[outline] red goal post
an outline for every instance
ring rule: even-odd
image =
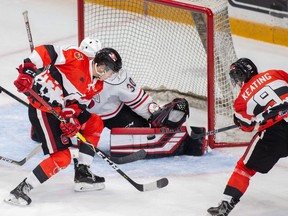
[[[121,54],[123,61],[123,68],[128,69],[135,79],[143,88],[151,93],[154,99],[158,97],[170,100],[174,97],[180,95],[188,100],[191,106],[207,111],[206,128],[210,131],[233,124],[232,117],[235,94],[231,86],[228,73],[230,64],[237,59],[234,49],[230,29],[227,0],[216,1],[204,0],[190,0],[185,3],[168,0],[78,0],[78,39],[79,43],[87,36],[98,38],[104,47],[113,47]],[[210,148],[240,146],[246,145],[250,138],[246,138],[239,132],[232,129],[231,133],[211,135],[206,138]]]

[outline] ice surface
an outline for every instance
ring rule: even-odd
[[[4,216],[52,216],[77,216],[81,215],[90,216],[149,216],[195,216],[206,215],[207,208],[217,204],[221,198],[223,190],[236,162],[246,148],[226,148],[222,149],[211,150],[202,157],[181,156],[151,160],[144,160],[118,166],[130,177],[139,183],[147,183],[166,176],[169,180],[169,185],[164,189],[148,192],[139,192],[104,161],[96,156],[93,163],[92,171],[106,178],[106,189],[102,191],[77,193],[73,191],[73,165],[70,166],[45,183],[31,192],[32,204],[25,208],[8,205],[2,201],[44,157],[41,152],[34,156],[24,166],[16,166],[0,160],[0,214]],[[77,16],[75,0],[49,0],[44,1],[30,0],[0,0],[0,21],[1,27],[0,42],[1,46],[0,53],[0,85],[7,89],[24,100],[26,100],[25,96],[18,93],[12,83],[18,74],[15,69],[28,54],[30,50],[24,23],[22,12],[28,9],[34,44],[77,44]],[[286,216],[288,212],[287,202],[288,198],[287,178],[288,166],[287,159],[282,159],[268,175],[257,174],[252,180],[249,189],[235,209],[230,215],[241,216]],[[30,126],[27,115],[27,108],[7,95],[0,93],[0,155],[18,160],[24,158],[37,144],[29,139]],[[238,57],[248,57],[254,60],[261,71],[273,68],[288,70],[288,48],[233,36]],[[188,124],[202,126],[205,112],[193,109]],[[107,130],[102,135],[99,147],[107,152],[109,138]]]

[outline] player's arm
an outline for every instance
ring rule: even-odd
[[[37,68],[42,68],[51,65],[56,65],[65,64],[66,60],[65,55],[65,50],[73,48],[73,47],[60,46],[48,45],[43,45],[35,47],[33,51],[28,58],[24,59],[24,63],[29,62],[31,62],[36,65]]]

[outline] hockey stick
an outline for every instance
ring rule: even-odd
[[[138,190],[143,192],[145,191],[149,191],[159,189],[164,187],[168,185],[168,179],[166,178],[162,178],[156,181],[150,183],[144,184],[139,184],[134,181],[128,176],[119,168],[117,166],[112,160],[110,160],[106,154],[97,148],[92,145],[94,144],[92,144],[86,140],[84,136],[78,132],[76,135],[81,141],[92,147],[95,152],[98,156],[104,160],[114,169],[124,178],[129,182]],[[50,113],[54,115],[59,121],[64,122],[65,122],[65,119],[59,114],[42,98],[32,89],[29,89],[29,93],[40,103],[46,108],[48,109]]]
[[[199,134],[193,132],[192,126],[191,128],[191,135],[192,139],[197,139],[202,138],[202,137],[216,134],[220,132],[226,131],[232,129],[240,127],[236,125],[231,125],[229,126],[217,129],[203,133],[199,133]]]
[[[27,10],[22,13],[24,18],[26,29],[29,42],[31,52],[33,51],[34,47],[32,36],[31,32],[30,25],[28,17],[28,12]]]
[[[39,145],[34,149],[23,159],[19,161],[14,160],[6,157],[0,156],[0,160],[2,160],[9,163],[21,166],[27,162],[30,158],[36,154],[42,149],[41,145]]]
[[[0,94],[2,91],[8,95],[22,104],[28,107],[28,103],[27,103],[18,97],[7,90],[1,86],[0,87]]]
[[[282,119],[288,116],[288,103],[286,102],[283,103],[273,108],[272,108],[268,111],[266,111],[266,114],[262,114],[262,116],[263,116],[261,120],[262,124],[259,127],[260,130],[264,130],[266,125],[262,123],[269,121],[270,120],[277,121],[277,119]],[[201,138],[205,136],[213,135],[217,133],[225,131],[236,128],[239,128],[239,126],[235,125],[232,125],[218,129],[206,132],[207,133],[197,133],[193,132],[193,127],[191,127],[191,136],[193,139],[197,139]]]

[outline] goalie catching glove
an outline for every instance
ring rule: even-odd
[[[35,65],[36,64],[34,64],[30,62],[26,62],[28,63],[21,64],[17,69],[19,73],[18,77],[17,78],[14,82],[14,84],[19,92],[25,92],[30,91],[28,90],[32,88],[34,81],[34,77],[35,79],[37,69]]]
[[[79,132],[81,126],[78,120],[75,116],[76,113],[74,109],[70,108],[64,108],[61,113],[61,116],[67,121],[65,122],[61,122],[60,124],[60,128],[62,131],[64,136],[71,138],[71,137],[75,136],[77,132]]]
[[[173,101],[165,105],[161,108],[154,112],[149,119],[149,123],[151,124],[151,127],[155,128],[166,127],[170,129],[176,129],[180,127],[186,120],[187,116],[189,116],[189,106],[187,100],[183,98],[175,98]]]

